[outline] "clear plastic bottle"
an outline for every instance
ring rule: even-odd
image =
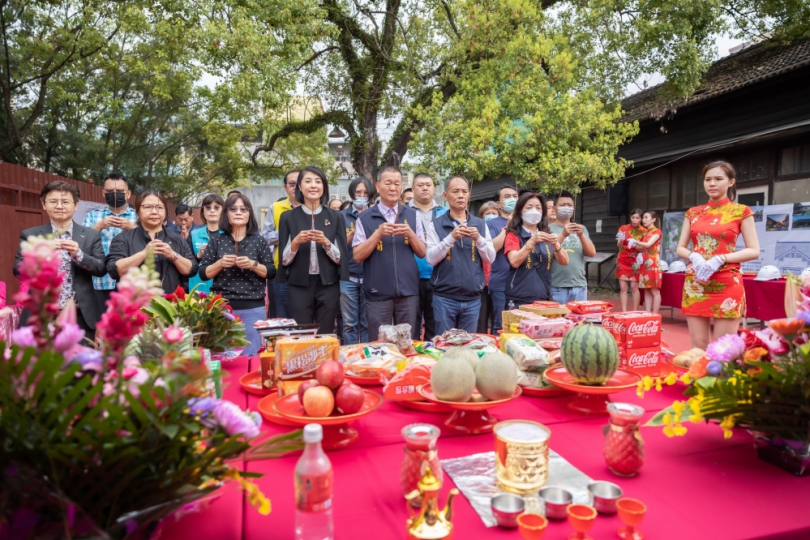
[[[306,445],[303,453],[296,465],[295,472],[295,493],[296,501],[295,540],[334,540],[332,506],[332,493],[333,471],[331,463],[321,445],[323,434],[322,425],[310,424],[304,427],[304,441]]]

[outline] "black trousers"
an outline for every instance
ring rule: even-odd
[[[268,299],[267,306],[267,318],[271,319],[276,317],[275,297],[274,293],[273,286],[274,279],[266,279],[266,294]]]
[[[494,314],[492,300],[487,286],[485,286],[481,294],[481,304],[477,328],[477,333],[489,334],[489,329],[494,327]],[[490,318],[492,323],[490,326]]]
[[[110,299],[110,296],[113,290],[93,290],[96,296],[96,300],[100,310],[100,313],[104,314],[107,310],[107,306],[106,302]]]
[[[433,292],[432,285],[429,279],[420,279],[419,288],[419,302],[417,318],[417,323],[412,330],[412,338],[416,340],[422,339],[422,321],[424,318],[424,335],[425,339],[432,339],[435,335],[435,322],[433,310]]]
[[[299,324],[307,324],[316,323],[320,325],[319,334],[329,334],[334,333],[336,316],[339,309],[340,297],[339,281],[329,285],[322,284],[320,275],[310,275],[308,286],[289,285],[289,301],[292,318]]]

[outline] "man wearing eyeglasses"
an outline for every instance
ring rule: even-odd
[[[20,238],[21,242],[26,240],[31,236],[52,236],[58,244],[61,257],[60,270],[64,272],[63,284],[57,302],[60,310],[72,299],[77,307],[77,323],[86,333],[86,337],[92,343],[96,324],[99,319],[102,311],[94,293],[92,280],[105,274],[104,253],[100,236],[98,232],[74,222],[73,218],[79,199],[79,189],[72,184],[64,181],[54,181],[45,185],[41,192],[42,205],[49,218],[49,223],[22,231]],[[22,261],[21,249],[17,250],[13,274],[17,275],[17,267]],[[21,324],[25,324],[26,317],[21,317]]]
[[[262,230],[261,235],[267,242],[270,247],[274,252],[274,263],[277,270],[279,263],[279,255],[276,249],[278,242],[278,232],[281,215],[285,212],[300,205],[295,197],[295,189],[300,170],[289,170],[284,177],[284,187],[288,197],[272,204],[266,216]],[[289,286],[287,282],[281,283],[273,279],[272,288],[275,305],[275,317],[282,318],[290,318],[289,295]],[[272,284],[268,279],[268,291]]]
[[[104,255],[109,254],[109,249],[113,238],[125,230],[135,229],[137,218],[135,211],[127,202],[131,195],[125,176],[119,173],[111,173],[105,177],[103,186],[105,201],[109,207],[88,212],[83,221],[83,226],[91,228],[100,233]],[[116,287],[116,281],[105,273],[102,277],[93,277],[93,284],[98,303],[102,310],[106,310],[106,301],[110,298],[110,294]]]

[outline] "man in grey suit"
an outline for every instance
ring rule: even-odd
[[[60,268],[65,274],[58,302],[60,309],[72,298],[77,306],[77,323],[86,333],[86,337],[92,342],[96,323],[100,318],[103,306],[98,305],[93,287],[92,276],[103,276],[106,272],[104,261],[105,257],[99,232],[82,226],[72,220],[76,210],[80,193],[78,188],[69,182],[55,181],[45,185],[41,192],[41,202],[50,219],[48,224],[23,230],[20,236],[21,242],[32,236],[52,236],[59,244],[62,262]],[[18,275],[17,267],[23,259],[19,247],[15,258],[14,275]],[[21,317],[21,324],[25,324],[26,317]]]

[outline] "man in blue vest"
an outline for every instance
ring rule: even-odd
[[[412,329],[417,323],[419,284],[419,271],[414,257],[424,257],[426,250],[421,222],[414,210],[399,203],[402,190],[402,173],[397,167],[387,166],[379,172],[375,186],[379,197],[379,203],[361,214],[356,222],[356,228],[352,242],[354,261],[363,263],[363,281],[369,340],[374,341],[378,339],[380,326],[390,324],[410,324]]]
[[[363,264],[355,261],[350,250],[349,255],[349,280],[340,282],[341,295],[340,302],[343,321],[343,346],[368,342],[368,331],[365,310],[365,295],[363,289]],[[348,190],[352,203],[349,207],[342,211],[345,221],[347,242],[350,246],[353,242],[358,216],[368,208],[375,195],[374,189],[371,181],[364,177],[357,177],[351,181]]]
[[[414,195],[408,206],[412,208],[420,218],[425,236],[430,225],[435,218],[445,213],[447,208],[437,205],[434,200],[434,181],[428,173],[420,172],[415,175],[412,184]],[[435,334],[435,326],[433,310],[433,293],[430,279],[434,268],[423,258],[416,258],[420,276],[419,291],[419,312],[416,317],[419,322],[413,329],[412,337],[416,340],[421,339],[422,334],[421,322],[424,318],[424,333],[425,339],[431,339]]]
[[[499,216],[487,222],[490,233],[496,253],[496,258],[491,268],[489,284],[488,286],[494,314],[492,333],[498,336],[498,331],[502,329],[502,313],[505,309],[506,303],[505,291],[507,279],[511,270],[511,266],[505,256],[502,249],[504,244],[507,224],[518,200],[518,193],[516,189],[507,185],[500,187],[498,200]]]
[[[495,259],[495,252],[488,227],[482,219],[470,214],[467,210],[470,193],[468,181],[460,176],[453,176],[446,182],[444,196],[449,205],[449,212],[435,219],[428,230],[427,262],[434,266],[431,281],[433,289],[433,304],[437,336],[452,328],[476,332],[482,292],[485,284],[484,264],[491,264]]]

